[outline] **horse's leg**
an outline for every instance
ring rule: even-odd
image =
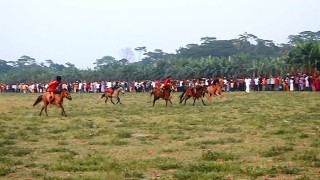
[[[180,99],[179,103],[181,104],[184,99],[183,97],[180,97]]]
[[[105,104],[106,102],[107,104],[108,98],[108,96],[106,96]]]
[[[208,102],[212,102],[212,93],[208,93]]]
[[[43,99],[43,103],[44,103],[39,115],[40,117],[43,111],[44,109],[47,117],[48,116],[47,109],[47,108],[49,104],[49,103],[48,99]],[[50,99],[49,98],[49,100],[50,100]]]
[[[47,109],[47,107],[49,103],[47,101],[44,106],[45,111],[46,115],[47,116],[48,116]]]
[[[182,97],[181,95],[180,100],[180,104],[185,100],[186,100],[188,96],[186,95]]]
[[[117,105],[119,102],[121,105],[120,98],[121,97],[117,97],[118,103],[117,101]]]
[[[154,96],[153,103],[153,108],[155,104],[156,99],[157,100]]]
[[[63,116],[65,115],[63,106],[60,105],[61,113],[62,117]]]
[[[186,104],[186,101],[192,96],[188,96],[186,97],[185,98],[185,103],[183,104]]]
[[[61,110],[61,114],[65,116],[66,118],[67,116],[67,115],[62,104],[60,106]]]
[[[201,96],[201,100],[204,106],[206,106],[206,104],[204,102],[203,98]]]
[[[157,100],[161,97],[154,97],[153,103],[153,107],[154,107],[156,100]]]
[[[115,105],[115,104],[112,99],[112,95],[110,98],[112,103]]]
[[[57,101],[55,102],[57,106],[61,108],[61,115],[67,117],[66,113],[65,112],[64,107],[62,103],[63,102],[59,102]]]
[[[193,105],[192,105],[193,107],[197,98],[194,97],[193,99],[194,101],[193,100]]]
[[[42,106],[39,116],[41,116],[43,109],[44,111],[44,106]]]
[[[218,99],[221,99],[221,92],[217,92],[216,94],[218,97]]]

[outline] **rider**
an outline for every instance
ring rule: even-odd
[[[170,76],[168,76],[164,81],[160,88],[163,92],[164,88],[166,85],[171,83],[172,77]]]
[[[193,95],[194,94],[196,93],[196,88],[198,84],[197,80],[195,79],[193,79],[192,83],[190,85],[190,89]]]
[[[163,93],[165,93],[164,88],[165,90],[165,86],[168,86],[166,85],[171,84],[172,77],[171,76],[167,76],[167,77],[164,81],[162,85],[160,87],[161,92],[162,90],[163,96],[164,98],[165,94]]]
[[[51,103],[53,102],[54,96],[54,91],[57,89],[61,82],[61,76],[57,76],[56,79],[56,80],[50,82],[47,89],[48,89],[48,90],[50,94],[50,100],[49,102],[51,108]]]
[[[219,84],[219,79],[220,79],[218,75],[214,80],[212,84],[212,85],[216,86],[215,85]]]
[[[194,95],[197,91],[198,88],[199,90],[199,88],[204,86],[203,79],[199,78],[201,79],[195,80],[193,81],[193,85],[191,89],[191,91]]]
[[[112,91],[111,96],[113,94],[114,90],[119,88],[120,86],[118,81],[111,87]]]

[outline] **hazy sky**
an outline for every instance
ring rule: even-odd
[[[121,49],[128,48],[133,49],[142,46],[146,46],[148,51],[154,51],[154,49],[161,49],[165,52],[172,53],[177,49],[191,43],[200,44],[200,38],[208,36],[220,39],[232,39],[245,32],[251,33],[263,39],[273,40],[277,43],[287,42],[288,35],[295,34],[306,30],[315,31],[320,30],[320,0],[314,0],[0,0],[0,58],[7,61],[16,60],[23,55],[31,56],[39,62],[43,62],[47,59],[52,59],[55,63],[64,64],[69,61],[79,68],[93,68],[95,60],[107,55],[121,59]]]

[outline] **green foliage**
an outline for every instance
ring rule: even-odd
[[[172,75],[176,78],[194,78],[218,76],[229,76],[234,75],[239,76],[248,75],[252,76],[261,75],[284,75],[299,68],[301,71],[312,73],[315,68],[320,69],[320,53],[319,32],[304,31],[297,35],[289,35],[289,44],[275,45],[272,40],[263,40],[252,34],[246,33],[240,34],[238,39],[224,40],[218,40],[214,37],[205,37],[201,38],[202,44],[189,44],[176,50],[176,54],[169,54],[164,52],[160,49],[156,49],[148,52],[145,46],[134,48],[139,54],[139,62],[129,63],[128,58],[124,58],[117,60],[111,56],[105,56],[96,60],[94,69],[81,70],[77,68],[72,64],[66,61],[65,65],[56,63],[49,59],[44,62],[37,64],[34,58],[25,55],[15,61],[0,60],[0,83],[13,83],[22,82],[29,83],[38,82],[47,83],[58,74],[62,76],[64,81],[68,82],[83,79],[89,81],[103,80],[108,81],[120,80],[125,81],[131,80],[154,79],[161,79],[166,76]],[[140,58],[143,52],[144,57]]]

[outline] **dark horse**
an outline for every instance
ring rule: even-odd
[[[156,88],[151,91],[150,94],[150,98],[153,94],[154,96],[153,103],[153,107],[154,107],[156,100],[160,99],[161,98],[165,100],[166,102],[166,107],[168,102],[168,101],[172,104],[171,100],[171,96],[170,95],[172,90],[172,86],[171,84],[167,84],[166,86],[165,84],[162,91],[160,88]]]
[[[102,94],[101,98],[105,97],[106,98],[105,103],[107,103],[108,99],[109,98],[110,98],[112,103],[115,104],[112,99],[112,98],[116,98],[117,100],[117,104],[119,103],[121,104],[119,96],[119,92],[122,92],[120,93],[124,94],[124,91],[122,87],[121,86],[119,87],[118,88],[113,90],[113,92],[112,94],[112,89],[110,88],[107,89],[104,94]]]
[[[63,99],[66,98],[70,100],[72,100],[72,98],[68,90],[66,89],[65,89],[58,91],[59,90],[54,91],[54,98],[51,103],[61,108],[61,115],[67,116],[65,111],[64,108],[63,103]],[[41,116],[43,110],[45,110],[46,115],[48,116],[47,109],[48,104],[49,106],[50,98],[50,94],[51,93],[47,92],[42,95],[38,96],[37,100],[34,102],[33,106],[37,105],[39,102],[43,101],[44,104],[40,112],[39,116]]]
[[[187,87],[186,91],[181,95],[180,96],[180,103],[182,103],[184,99],[185,102],[183,103],[186,104],[186,101],[190,98],[192,97],[194,101],[193,102],[193,107],[195,103],[195,102],[197,99],[201,99],[201,100],[204,106],[205,105],[206,105],[203,100],[204,93],[207,92],[206,87],[202,86],[198,86],[197,88],[196,86],[196,91],[195,93],[191,91],[190,87]]]

